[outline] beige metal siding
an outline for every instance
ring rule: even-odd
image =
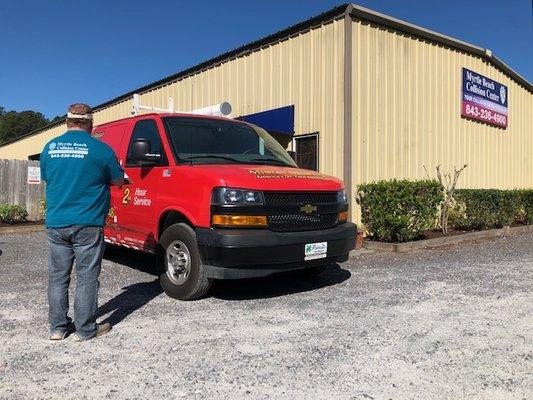
[[[188,110],[229,100],[233,107],[233,117],[295,104],[295,130],[297,134],[320,132],[320,168],[322,172],[342,177],[343,81],[344,20],[332,22],[195,74],[181,80],[141,94],[141,103],[158,107],[166,107],[169,95],[174,98],[174,108],[182,110]],[[64,125],[0,148],[0,158],[26,158],[31,154],[39,153],[46,141],[65,131]],[[97,124],[129,116],[132,103],[128,100],[97,111],[94,116]]]
[[[424,164],[432,172],[439,163],[446,170],[452,170],[454,166],[469,165],[459,180],[460,187],[481,188],[533,188],[533,95],[499,70],[477,57],[365,22],[354,21],[352,27],[353,52],[352,59],[352,109],[353,139],[352,143],[353,185],[381,179],[396,178],[425,178]],[[460,117],[462,67],[468,68],[508,86],[509,122],[507,129],[501,129]],[[359,220],[359,210],[354,207],[354,219]]]

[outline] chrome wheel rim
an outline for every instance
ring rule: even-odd
[[[183,284],[187,279],[190,273],[191,267],[191,256],[188,248],[183,241],[175,240],[167,247],[166,254],[166,273],[171,282],[177,285]]]

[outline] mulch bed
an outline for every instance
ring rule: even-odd
[[[428,239],[447,237],[460,235],[473,232],[478,232],[483,230],[458,230],[450,229],[447,235],[444,235],[441,230],[428,230],[423,232],[423,236],[412,240],[412,241],[416,241]],[[370,236],[365,238],[365,240],[375,241],[380,242],[374,238]],[[509,225],[512,227],[524,226],[528,224],[515,224]],[[395,243],[397,242],[392,242]]]
[[[445,235],[439,230],[429,230],[424,232],[424,237],[420,239],[428,239],[453,236],[459,235],[470,232],[474,232],[472,231],[458,230],[449,230],[447,235]]]

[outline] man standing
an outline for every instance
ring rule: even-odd
[[[46,144],[41,154],[41,170],[42,180],[46,181],[46,217],[47,237],[49,245],[49,280],[48,291],[50,334],[50,340],[61,340],[76,330],[75,340],[80,341],[87,340],[107,333],[111,328],[109,324],[96,324],[96,314],[98,303],[98,280],[105,243],[103,236],[103,225],[110,206],[110,185],[120,186],[124,184],[124,172],[111,148],[90,135],[93,123],[92,111],[87,104],[74,104],[69,107],[66,122],[68,131],[62,135],[53,139]],[[75,260],[76,267],[76,286],[74,308],[74,325],[68,315],[69,304],[68,293],[71,272]]]

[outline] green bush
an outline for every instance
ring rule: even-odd
[[[458,189],[455,193],[454,216],[450,226],[456,229],[475,230],[498,228],[515,223],[520,223],[524,224],[533,222],[533,190],[508,190],[486,189]]]
[[[28,215],[26,209],[18,205],[14,205],[0,204],[0,222],[12,224],[17,223],[26,222]]]
[[[443,200],[441,184],[434,180],[409,181],[405,180],[392,180],[358,185],[356,202],[361,206],[363,224],[373,239],[386,242],[403,242],[423,237],[423,231],[435,228],[438,214],[438,208]]]
[[[533,224],[533,189],[526,189],[522,190],[517,190],[515,191],[519,197],[520,204],[520,208],[519,213],[516,218],[514,222],[525,224]]]

